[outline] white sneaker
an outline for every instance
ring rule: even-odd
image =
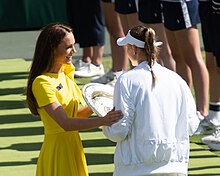
[[[212,142],[208,144],[208,146],[210,149],[220,151],[220,140],[218,141]]]
[[[84,78],[89,77],[100,76],[104,74],[104,68],[102,64],[100,66],[96,66],[93,64],[87,64],[85,65],[78,70],[75,71],[74,74],[75,77],[79,77],[83,78],[84,76]]]
[[[203,144],[207,144],[207,145],[211,143],[220,142],[220,129],[216,129],[215,132],[208,136],[202,138],[201,141]]]
[[[115,79],[106,84],[112,87],[114,87],[116,83],[117,79],[118,78],[113,78]]]
[[[116,76],[114,72],[111,70],[110,71],[103,75],[103,76],[96,78],[92,78],[91,82],[96,83],[106,84],[111,82],[112,81],[116,80]]]
[[[205,119],[201,120],[198,128],[194,134],[195,135],[204,135],[202,134],[208,135],[212,134],[215,130],[215,128],[213,124],[206,118],[208,117],[204,118]]]
[[[90,63],[87,63],[83,61],[80,59],[76,61],[73,63],[73,64],[75,68],[76,71],[81,70],[89,64]]]

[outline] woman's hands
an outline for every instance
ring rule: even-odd
[[[119,120],[123,118],[123,115],[121,111],[119,110],[115,111],[115,108],[112,109],[112,110],[107,113],[103,118],[102,116],[103,122],[103,126],[110,126],[115,123],[119,121]]]

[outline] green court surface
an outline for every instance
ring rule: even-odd
[[[43,139],[43,127],[42,123],[38,118],[31,116],[29,111],[25,106],[25,102],[24,87],[26,86],[27,74],[31,62],[20,58],[15,59],[4,59],[0,60],[0,176],[34,176],[35,172],[37,159]],[[80,132],[87,160],[90,176],[111,176],[114,168],[113,163],[113,158],[115,146],[116,144],[106,139],[101,130],[98,128],[93,130],[85,131]],[[210,151],[207,146],[200,143],[200,136],[196,137],[192,137],[191,142],[189,172],[189,176],[220,176],[220,152]],[[111,65],[111,58],[104,58],[103,62],[107,72]],[[82,86],[90,81],[90,79],[78,79],[75,80],[82,89]]]

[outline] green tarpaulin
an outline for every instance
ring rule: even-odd
[[[67,22],[67,16],[66,1],[64,0],[1,0],[0,3],[0,31],[4,31],[25,30],[29,30],[38,29],[44,26],[49,23],[54,22]]]

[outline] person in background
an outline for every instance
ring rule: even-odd
[[[44,126],[44,139],[37,163],[36,176],[50,175],[51,176],[62,176],[66,175],[71,176],[88,176],[87,166],[82,144],[78,131],[95,128],[106,125],[109,126],[118,121],[122,116],[121,111],[110,111],[105,117],[87,118],[94,112],[87,106],[79,108],[79,102],[83,103],[83,98],[80,90],[74,80],[74,67],[72,64],[72,58],[76,50],[74,45],[75,41],[71,28],[67,25],[56,23],[52,23],[43,28],[37,40],[33,59],[28,78],[26,97],[28,107],[33,115],[40,116]]]
[[[140,22],[138,18],[137,7],[137,5],[136,0],[115,0],[115,11],[118,13],[121,20],[122,25],[124,33],[125,34],[127,34],[128,30],[133,27],[140,24]]]
[[[88,0],[68,0],[67,3],[68,3],[67,7],[68,19],[73,30],[74,35],[76,38],[76,43],[78,43],[80,48],[82,48],[83,53],[82,59],[75,61],[74,65],[76,69],[75,73],[75,77],[89,77],[100,76],[105,73],[104,68],[102,62],[103,53],[105,41],[105,30],[103,13],[100,4],[100,0],[92,0],[94,1]]]
[[[147,28],[143,26],[136,26],[131,29],[126,36],[117,40],[118,46],[126,46],[128,55],[131,62],[135,68],[124,73],[117,79],[114,91],[114,108],[121,109],[124,115],[123,118],[111,126],[102,128],[104,133],[107,138],[117,143],[114,158],[114,176],[154,175],[159,176],[186,176],[188,171],[189,151],[189,136],[195,132],[200,122],[198,116],[194,99],[188,85],[177,73],[164,67],[157,63],[159,49],[157,45],[161,44],[156,41],[155,31],[151,28]]]
[[[161,50],[159,54],[158,61],[161,64],[174,71],[175,71],[175,62],[172,56],[171,52],[166,36],[162,18],[162,11],[160,1],[158,0],[147,1],[143,0],[132,0],[126,1],[120,0],[115,0],[115,9],[119,14],[123,25],[124,33],[126,34],[130,28],[140,24],[144,25],[148,27],[152,27],[156,32],[159,40],[163,42],[163,46],[161,46]]]
[[[162,10],[164,19],[164,23],[166,34],[173,58],[175,59],[176,65],[176,72],[183,77],[186,81],[190,88],[194,87],[195,92],[196,102],[197,108],[201,115],[201,119],[206,117],[208,114],[209,88],[209,78],[207,69],[201,53],[200,43],[199,36],[199,32],[196,25],[200,22],[198,10],[198,0],[190,0],[186,1],[178,0],[161,0],[162,6]]]
[[[101,83],[104,84],[108,84],[114,86],[114,85],[116,81],[116,73],[120,71],[126,71],[128,68],[128,58],[125,47],[119,47],[116,42],[117,38],[124,36],[124,34],[120,18],[118,13],[116,13],[114,3],[110,0],[101,0],[101,7],[102,7],[105,20],[105,25],[108,31],[110,39],[111,52],[112,62],[112,67],[107,73],[100,77],[96,78],[97,77],[92,78],[91,82]]]
[[[172,55],[167,39],[163,22],[162,12],[162,8],[160,0],[138,0],[138,11],[139,21],[143,23],[145,26],[153,28],[158,36],[157,39],[163,42],[163,44],[160,48],[159,56],[158,58],[158,62],[162,65],[174,71],[176,70],[175,65],[175,61],[172,56]]]
[[[209,112],[208,117],[203,120],[198,131],[201,134],[209,134],[209,135],[201,139],[202,143],[207,144],[211,149],[216,150],[220,150],[220,48],[219,44],[220,38],[220,25],[218,22],[220,19],[220,0],[213,0],[201,1],[199,2],[199,8],[201,23],[202,34],[205,52],[206,60],[206,64],[209,72],[210,82],[210,91]]]
[[[115,6],[115,10],[119,15],[121,22],[124,34],[124,35],[127,34],[128,30],[133,27],[140,24],[140,22],[138,18],[137,7],[137,1],[135,0],[114,0]],[[129,69],[132,69],[133,67],[131,63],[130,63],[129,64]],[[128,58],[129,63],[130,62],[129,60]]]

